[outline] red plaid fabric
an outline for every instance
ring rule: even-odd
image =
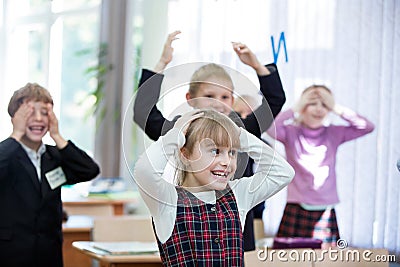
[[[310,237],[322,240],[325,243],[329,243],[333,245],[336,245],[337,240],[340,239],[336,217],[335,210],[333,209],[328,209],[320,211],[309,211],[304,209],[298,204],[287,203],[285,208],[283,217],[279,227],[277,237]]]
[[[216,204],[206,204],[184,189],[180,187],[176,187],[178,195],[178,204],[175,225],[171,236],[164,244],[158,243],[161,258],[164,266],[204,266],[208,267],[223,266],[227,267],[240,266],[244,266],[243,259],[243,240],[242,231],[238,209],[236,204],[236,200],[230,188],[226,190],[216,192],[217,199]]]

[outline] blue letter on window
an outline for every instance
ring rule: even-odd
[[[275,49],[274,42],[274,38],[272,35],[271,37],[272,51],[273,49],[274,62],[276,65],[278,57],[280,51],[281,43],[283,42],[284,49],[286,62],[288,62],[288,57],[287,53],[286,44],[284,33],[285,32],[281,32],[280,38],[279,40],[277,52]]]

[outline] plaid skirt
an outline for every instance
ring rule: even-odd
[[[287,203],[285,208],[283,217],[279,227],[277,237],[309,237],[319,239],[323,241],[323,243],[329,243],[332,245],[336,245],[336,241],[340,239],[336,217],[335,210],[330,208],[325,210],[317,211],[309,211],[304,209],[298,204]]]

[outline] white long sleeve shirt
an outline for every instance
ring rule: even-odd
[[[183,146],[185,142],[184,134],[174,127],[166,135],[161,137],[146,150],[140,157],[136,165],[134,173],[134,177],[138,185],[140,193],[150,211],[150,213],[153,218],[157,235],[160,241],[164,243],[171,235],[174,227],[177,209],[177,204],[178,196],[174,185],[168,182],[162,178],[163,173],[166,165],[175,152]],[[270,197],[279,191],[291,181],[294,175],[294,170],[282,157],[262,141],[242,128],[240,128],[240,152],[246,152],[259,165],[257,172],[252,176],[230,181],[228,183],[232,190],[237,202],[242,228],[243,229],[247,212],[259,203]],[[192,193],[199,199],[206,203],[213,204],[216,202],[215,191],[205,191],[203,192]]]

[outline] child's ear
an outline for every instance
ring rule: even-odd
[[[191,107],[195,108],[194,104],[194,100],[188,91],[186,94],[186,98],[187,102]]]

